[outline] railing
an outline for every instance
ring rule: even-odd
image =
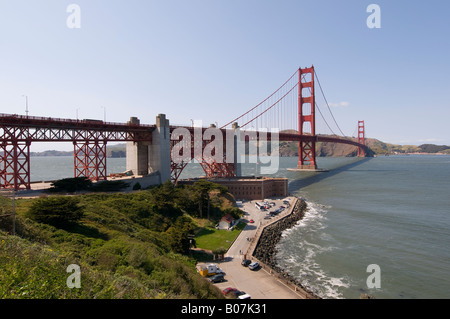
[[[0,113],[0,122],[2,118],[3,119],[16,119],[24,121],[51,121],[57,123],[78,124],[93,124],[105,126],[129,127],[142,128],[152,128],[156,125],[144,124],[119,123],[117,122],[106,122],[101,120],[89,119],[72,119],[58,118],[35,116],[27,116],[15,114],[10,114]]]

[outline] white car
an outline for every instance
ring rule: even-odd
[[[247,267],[251,270],[255,270],[259,268],[260,266],[261,265],[257,262],[254,262],[252,263]]]
[[[245,294],[238,296],[237,300],[238,299],[251,299],[251,296],[248,294]]]

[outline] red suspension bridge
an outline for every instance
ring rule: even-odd
[[[74,120],[4,114],[0,114],[0,188],[30,189],[30,145],[34,142],[72,142],[74,146],[74,177],[84,176],[93,180],[103,180],[107,179],[106,166],[106,145],[110,142],[127,142],[127,168],[140,175],[159,172],[162,180],[170,179],[176,183],[186,165],[194,158],[200,163],[208,177],[231,177],[240,175],[239,165],[236,160],[236,156],[232,157],[227,138],[236,136],[236,129],[247,137],[254,136],[258,141],[261,135],[270,140],[275,137],[281,141],[299,142],[299,156],[298,169],[317,169],[316,154],[316,142],[344,143],[357,147],[359,156],[365,157],[366,153],[364,120],[358,122],[358,139],[346,138],[335,119],[313,67],[298,69],[284,84],[260,103],[216,130],[219,134],[207,134],[208,128],[196,128],[192,126],[171,126],[163,114],[158,115],[156,125],[142,125],[135,117],[126,123],[111,123],[95,120]],[[333,122],[329,124],[316,101],[316,83],[317,83]],[[213,146],[217,147],[208,154],[218,154],[218,146],[224,158],[206,156],[204,150]],[[320,131],[327,130],[331,135],[317,135],[317,126],[322,126]],[[331,127],[336,127],[341,135],[336,134]],[[222,143],[213,144],[219,137]],[[276,135],[270,128],[277,128]],[[316,122],[317,113],[321,116]]]

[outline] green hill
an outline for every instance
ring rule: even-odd
[[[169,183],[153,189],[131,193],[90,194],[71,196],[53,196],[46,198],[16,200],[16,236],[11,236],[11,219],[1,215],[10,212],[12,204],[10,199],[0,197],[0,298],[81,298],[85,299],[100,298],[131,298],[135,299],[150,298],[223,298],[221,292],[213,285],[199,275],[195,269],[196,260],[189,256],[189,236],[197,226],[200,195],[194,187],[173,188]],[[74,201],[78,205],[76,217],[67,223],[56,223],[49,217],[56,212],[64,213],[70,206],[63,203]],[[81,269],[81,288],[68,288],[66,281],[71,274],[66,271],[68,265],[77,264]],[[217,218],[221,213],[221,197],[212,197],[211,202],[211,215]],[[51,209],[55,202],[59,203],[56,209]],[[51,197],[61,199],[56,201],[49,201]]]

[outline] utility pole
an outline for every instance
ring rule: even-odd
[[[12,191],[13,193],[13,236],[15,236],[16,225],[15,221],[16,217],[15,206],[15,191],[14,187]]]

